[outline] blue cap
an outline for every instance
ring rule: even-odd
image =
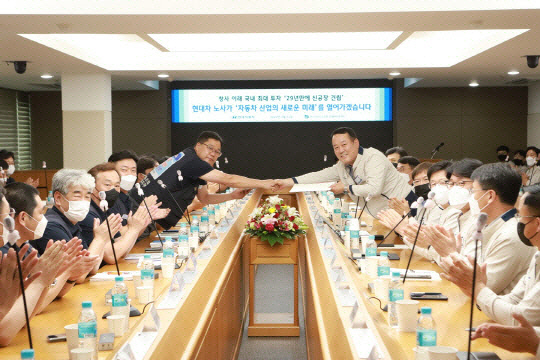
[[[183,228],[187,227],[187,223],[183,222],[180,224],[181,228]]]
[[[388,257],[388,252],[386,251],[381,251],[380,254],[380,256],[384,257]]]
[[[374,235],[370,235],[369,238],[370,240],[374,240],[375,238],[375,236]]]
[[[116,282],[123,282],[124,280],[123,276],[116,276],[115,279]]]
[[[166,236],[165,239],[165,241],[172,241],[172,237],[170,236]]]
[[[92,302],[90,301],[86,301],[82,302],[82,308],[84,309],[88,308],[92,308]]]
[[[144,257],[144,259],[151,259],[151,255],[149,254],[145,254]]]
[[[392,273],[392,277],[400,277],[400,272],[398,271],[393,271]]]
[[[26,349],[21,351],[21,359],[34,359],[35,354],[33,349]]]
[[[432,309],[429,307],[422,307],[421,310],[421,314],[426,315],[430,315],[432,313]]]

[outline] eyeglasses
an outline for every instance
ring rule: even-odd
[[[434,186],[438,185],[448,186],[448,180],[440,180],[437,182],[431,182],[430,185],[432,187],[436,187]]]
[[[471,183],[474,181],[472,180],[462,180],[458,182],[456,182],[448,181],[447,183],[448,187],[454,187],[452,186],[457,185],[459,187],[463,188],[466,183]]]
[[[203,143],[201,144],[204,145],[208,148],[209,151],[214,153],[218,155],[219,158],[223,153],[219,150],[210,145]]]
[[[536,218],[540,217],[540,216],[531,215],[527,216],[524,216],[519,214],[515,214],[515,218],[519,221],[522,219],[527,218]]]

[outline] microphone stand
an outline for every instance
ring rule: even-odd
[[[413,245],[411,252],[406,269],[403,280],[403,284],[405,283],[410,264],[413,256],[418,237],[420,232],[424,217],[425,214],[427,209],[424,207],[420,222],[419,223],[419,227],[417,231]]]
[[[112,249],[115,262],[115,264],[118,276],[120,276],[120,273],[117,259],[116,252],[115,250],[113,237],[111,231],[110,224],[108,218],[108,208],[104,206],[103,208],[105,215],[106,222],[110,239]]]
[[[139,193],[140,197],[141,195],[143,198],[143,202],[145,206],[152,223],[156,231],[157,235],[163,249],[163,242],[160,234],[158,230],[157,229],[156,223],[152,216],[146,201],[144,196],[144,192],[142,195]],[[133,197],[129,195],[129,192],[127,193],[129,198],[136,203],[137,203]],[[142,188],[140,191],[142,192]]]
[[[161,187],[165,189],[169,195],[173,200],[177,207],[181,210],[183,214],[187,215],[186,218],[188,222],[188,223],[191,227],[191,221],[190,216],[188,211],[187,213],[187,207],[186,210],[183,210],[177,202],[173,195],[172,194],[169,190],[167,186],[161,180],[161,184],[158,183]]]
[[[15,242],[20,239],[18,232],[14,231],[14,224],[12,221],[11,226],[7,226],[7,222],[4,220],[3,226],[8,229],[8,242],[15,251],[16,255],[19,277],[20,285],[22,293],[26,324],[30,349],[33,349],[33,345],[30,326],[28,311],[26,296],[20,258],[19,255],[19,249]]]
[[[45,180],[47,194],[49,190],[48,189],[48,185],[47,170],[46,163],[47,162],[43,161],[43,165]]]
[[[377,248],[388,238],[401,223],[404,219],[408,217],[412,212],[412,208],[407,214],[403,215],[402,219],[397,223],[383,239],[377,246]]]

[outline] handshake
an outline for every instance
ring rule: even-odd
[[[292,187],[294,184],[293,180],[289,178],[290,179],[275,179],[261,180],[261,186],[258,187],[262,188],[266,190],[277,191],[278,191],[283,189]]]

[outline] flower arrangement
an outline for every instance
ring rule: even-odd
[[[267,241],[272,247],[276,243],[283,244],[285,238],[289,239],[293,239],[300,234],[305,234],[308,228],[299,214],[296,208],[284,205],[283,200],[277,196],[273,196],[266,199],[262,206],[256,208],[250,216],[246,225],[245,232],[253,236],[257,236],[263,241]]]

